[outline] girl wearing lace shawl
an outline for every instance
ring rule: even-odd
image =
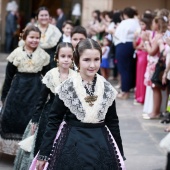
[[[27,125],[31,118],[32,114],[37,98],[40,94],[41,82],[41,78],[49,69],[50,56],[42,49],[38,47],[40,39],[41,33],[37,27],[33,26],[28,26],[23,35],[23,39],[25,42],[25,46],[16,48],[7,58],[8,62],[6,68],[6,72],[4,84],[2,90],[1,100],[3,105],[0,118],[0,152],[8,154],[15,155],[18,147],[18,141],[22,139],[22,136]]]
[[[27,142],[31,135],[34,134],[33,139],[32,137],[33,141],[31,152],[21,146],[16,157],[14,167],[15,170],[23,169],[25,170],[29,169],[29,167],[34,157],[37,153],[41,144],[43,133],[44,135],[45,128],[47,123],[48,115],[51,106],[53,102],[53,100],[55,96],[55,88],[65,80],[70,77],[75,76],[76,72],[69,68],[72,67],[73,61],[73,46],[69,43],[61,42],[57,47],[56,53],[54,58],[57,63],[58,67],[54,68],[47,72],[45,76],[43,77],[42,82],[43,84],[41,89],[41,93],[35,108],[34,109],[32,119],[28,125],[23,136],[23,144],[28,146],[28,148],[30,144],[24,142]],[[37,125],[38,123],[38,127],[37,129]]]
[[[80,72],[74,77],[68,79],[56,88],[57,95],[56,95],[52,106],[49,115],[48,123],[44,134],[43,139],[38,156],[34,160],[29,170],[35,169],[35,163],[37,170],[47,169],[48,170],[67,170],[71,169],[78,170],[90,170],[94,169],[101,170],[109,169],[116,170],[125,169],[123,158],[124,156],[121,137],[120,134],[118,117],[116,111],[115,100],[117,93],[110,83],[106,81],[103,77],[97,74],[97,72],[100,68],[102,53],[100,45],[95,41],[91,39],[86,39],[79,42],[75,50],[75,62]]]

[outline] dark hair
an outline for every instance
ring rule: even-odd
[[[77,45],[75,49],[75,52],[74,61],[77,67],[79,67],[79,63],[80,57],[85,50],[88,49],[95,49],[99,51],[100,55],[100,60],[102,57],[102,51],[101,47],[98,42],[92,39],[83,39],[85,40],[81,40]]]
[[[137,14],[135,10],[130,7],[126,7],[123,11],[123,14],[127,15],[129,18],[135,18],[133,17]]]
[[[106,11],[105,15],[107,15],[112,21],[113,19],[113,12],[111,11]]]
[[[81,26],[75,26],[72,31],[71,33],[71,37],[75,34],[77,33],[82,34],[87,38],[87,33],[85,28]]]
[[[39,33],[39,34],[41,38],[41,32],[38,27],[37,27],[33,25],[29,25],[31,26],[27,26],[23,31],[22,35],[21,36],[23,40],[26,40],[26,38],[31,31],[34,31]]]
[[[100,15],[101,14],[100,10],[95,10],[92,12],[97,14],[96,19],[99,21],[97,22],[101,22]]]
[[[63,29],[67,24],[72,26],[73,28],[74,25],[72,21],[71,20],[68,20],[64,21],[64,22],[62,26]]]
[[[55,62],[58,58],[59,53],[60,49],[66,47],[70,47],[72,50],[73,51],[75,50],[74,49],[71,43],[66,42],[62,42],[60,43],[59,43],[56,49],[56,51],[54,57]],[[73,59],[74,57],[74,52],[73,53]]]
[[[168,17],[166,21],[162,15],[162,17],[160,16],[156,16],[154,19],[154,21],[157,25],[158,23],[158,28],[161,33],[167,32],[166,31],[168,27],[168,23],[169,25]],[[165,15],[165,17],[166,17],[166,16]]]
[[[50,14],[49,11],[47,7],[41,6],[43,7],[39,7],[36,14],[38,18],[39,13],[44,10],[48,12],[50,16]]]
[[[119,12],[115,12],[113,15],[113,22],[116,24],[121,22],[121,19],[122,11],[117,11]]]
[[[148,19],[152,22],[152,21],[155,16],[154,17],[153,13],[143,13],[143,18],[147,18]]]
[[[140,21],[144,23],[145,23],[146,27],[146,30],[151,30],[151,26],[152,22],[150,19],[146,18],[141,18]]]

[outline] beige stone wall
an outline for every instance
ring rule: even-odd
[[[140,14],[141,13],[145,10],[148,9],[154,10],[155,9],[166,8],[170,7],[170,1],[168,0],[143,0],[139,1],[135,0],[113,0],[113,9],[124,9],[125,7],[132,6],[136,6]]]
[[[91,17],[92,11],[97,10],[102,10],[100,11],[108,10],[112,10],[113,4],[113,0],[83,0],[82,5],[83,9],[82,10],[82,25],[85,26],[86,26],[89,20],[91,20]]]

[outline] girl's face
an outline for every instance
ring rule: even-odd
[[[31,31],[30,31],[25,40],[25,46],[28,48],[33,50],[38,47],[40,39],[40,35],[39,32]]]
[[[103,40],[103,44],[104,46],[108,46],[109,44],[109,42],[107,38],[104,38]]]
[[[49,12],[45,10],[41,10],[38,15],[38,21],[40,25],[47,25],[50,21],[50,19]]]
[[[86,49],[81,55],[79,61],[79,70],[81,75],[84,80],[88,79],[92,79],[95,75],[99,69],[100,67],[101,62],[100,57],[100,52],[98,50],[94,49]]]
[[[79,42],[80,41],[86,39],[86,38],[83,34],[79,33],[77,33],[73,34],[73,36],[71,38],[71,42],[74,48],[76,47],[76,46]]]
[[[60,48],[58,55],[58,61],[59,67],[63,68],[64,69],[69,69],[70,65],[71,67],[73,57],[73,53],[72,48],[68,47],[64,47]]]
[[[145,31],[146,29],[146,24],[144,22],[140,21],[140,24],[141,30]]]
[[[62,29],[63,33],[67,36],[70,36],[71,34],[71,32],[73,28],[70,24],[66,24]]]

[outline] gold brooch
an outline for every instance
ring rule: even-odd
[[[92,107],[93,106],[95,101],[97,100],[98,96],[94,95],[95,96],[88,96],[83,99],[85,99],[85,103],[86,101],[89,105],[90,106]]]

